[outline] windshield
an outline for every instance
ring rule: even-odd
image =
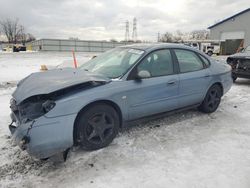
[[[80,68],[95,73],[102,74],[110,78],[117,78],[121,76],[127,72],[130,67],[134,65],[137,60],[141,57],[144,52],[145,51],[135,49],[127,48],[115,48],[100,55],[83,64]]]

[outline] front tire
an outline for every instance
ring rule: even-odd
[[[211,86],[207,93],[205,98],[201,105],[199,106],[199,110],[205,113],[212,113],[216,111],[220,103],[222,95],[222,90],[220,86],[216,84],[216,85]]]
[[[80,111],[79,117],[76,122],[76,134],[75,134],[77,142],[84,148],[82,149],[91,150],[95,150],[108,146],[113,140],[116,136],[118,132],[120,123],[119,121],[119,117],[115,109],[112,107],[108,105],[104,104],[96,104],[89,107],[85,110],[81,112]]]

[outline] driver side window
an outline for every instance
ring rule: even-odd
[[[147,71],[150,73],[150,77],[155,77],[169,75],[173,74],[174,72],[172,57],[170,51],[171,50],[165,49],[161,50],[158,50],[151,53],[137,66],[137,70],[138,74],[140,71]]]

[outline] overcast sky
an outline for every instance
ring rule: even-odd
[[[0,0],[0,19],[9,18],[19,18],[20,22],[24,25],[27,31],[33,34],[38,38],[62,38],[77,37],[84,40],[108,40],[112,38],[123,40],[125,35],[125,21],[130,20],[130,31],[132,31],[132,21],[135,16],[138,21],[138,38],[142,40],[156,40],[158,32],[163,33],[167,31],[172,32],[179,30],[184,32],[199,29],[205,29],[216,22],[250,7],[249,0]]]

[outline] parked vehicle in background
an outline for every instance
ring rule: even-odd
[[[202,48],[202,51],[208,55],[211,56],[214,54],[219,55],[220,51],[220,45],[218,44],[207,43],[203,43],[201,44]]]
[[[13,52],[27,51],[26,50],[26,46],[22,45],[13,45]]]
[[[2,51],[8,52],[12,52],[13,50],[14,49],[10,46],[5,46],[7,47],[3,47]]]
[[[237,53],[228,57],[227,59],[227,63],[232,66],[232,77],[235,82],[237,78],[246,78],[250,79],[250,46],[249,46],[244,49],[242,49],[240,53]]]
[[[197,50],[201,50],[200,49],[199,43],[195,42],[190,42],[188,43],[183,43],[187,46],[189,46]]]
[[[26,51],[26,46],[19,44],[13,44],[15,45],[10,45],[3,48],[3,51],[11,52],[15,52]]]
[[[96,150],[109,145],[116,136],[120,128],[124,127],[127,122],[153,115],[176,110],[191,108],[196,108],[205,113],[213,113],[218,107],[222,97],[232,86],[231,69],[229,65],[217,62],[198,50],[179,44],[138,44],[115,48],[106,52],[87,62],[77,69],[71,68],[49,70],[44,72],[34,73],[19,82],[10,102],[12,123],[9,127],[15,142],[32,156],[41,159],[51,157],[59,153],[63,156],[66,156],[68,149],[75,145],[79,145],[88,150]]]

